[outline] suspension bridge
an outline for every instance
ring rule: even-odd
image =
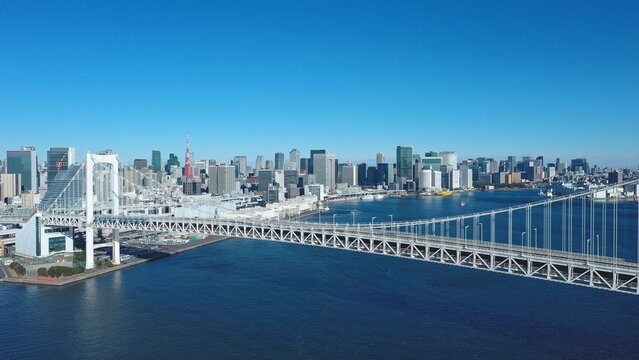
[[[82,228],[86,235],[86,269],[93,268],[94,229],[111,229],[114,235],[111,243],[114,264],[119,263],[119,231],[129,230],[214,235],[290,243],[370,253],[439,263],[632,294],[639,294],[639,202],[637,198],[637,180],[530,203],[481,212],[446,217],[397,222],[367,223],[317,223],[285,220],[176,218],[170,214],[140,215],[121,215],[121,195],[119,187],[128,181],[122,177],[117,156],[88,154],[83,171],[77,171],[39,213],[45,225]],[[176,205],[168,196],[162,194],[161,185],[153,182],[144,190],[144,204],[170,208]],[[108,191],[98,196],[94,193],[96,176],[109,178]],[[634,199],[619,198],[620,188],[635,186]]]

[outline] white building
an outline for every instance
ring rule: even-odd
[[[21,188],[21,174],[0,174],[0,202],[2,202],[7,198],[11,198],[16,196],[20,194]]]
[[[279,169],[274,171],[273,176],[274,182],[278,184],[280,188],[284,188],[285,186],[285,174],[284,170],[281,170]]]
[[[311,185],[306,185],[304,188],[304,195],[308,194],[312,195],[316,197],[318,201],[323,201],[325,196],[325,189],[323,184],[309,184]]]
[[[420,170],[418,175],[419,187],[422,190],[430,190],[432,187],[432,179],[433,175],[431,170],[427,169],[423,169],[421,170]]]
[[[448,166],[453,169],[457,169],[458,163],[457,153],[454,151],[441,151],[443,152],[439,152],[439,155],[442,159],[442,165],[447,166]]]
[[[431,182],[432,189],[437,190],[441,190],[442,186],[442,182],[441,184],[442,178],[441,171],[432,171],[432,184]]]
[[[20,255],[32,257],[46,257],[58,252],[73,252],[73,239],[65,234],[58,232],[54,232],[49,228],[42,225],[42,213],[36,213],[23,227],[16,235],[16,253]]]
[[[473,177],[473,173],[472,169],[467,168],[463,168],[465,169],[460,170],[460,184],[461,188],[468,189],[472,189],[473,187],[473,183],[472,179]]]
[[[460,170],[452,170],[449,174],[449,181],[448,188],[452,190],[459,189],[460,187]]]

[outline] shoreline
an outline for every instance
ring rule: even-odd
[[[176,246],[176,248],[171,249],[166,252],[159,252],[147,258],[137,258],[109,268],[97,269],[69,277],[46,279],[8,278],[0,278],[0,284],[21,285],[29,285],[44,286],[59,287],[76,283],[105,274],[126,269],[135,266],[152,261],[157,260],[201,247],[227,240],[233,237],[213,236],[208,237],[190,244]]]

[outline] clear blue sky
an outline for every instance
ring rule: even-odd
[[[297,147],[306,157],[310,148],[327,148],[341,159],[370,160],[379,150],[394,158],[395,145],[409,144],[419,151],[457,149],[461,158],[481,156],[536,155],[591,158],[592,163],[635,167],[639,162],[639,1],[606,1],[236,1],[51,1],[0,0],[0,153],[25,145],[36,145],[42,159],[48,146],[75,146],[80,153],[112,147],[122,158],[149,157],[152,148],[178,153],[183,161],[184,139],[189,132],[196,157],[225,160],[235,154],[268,156]]]

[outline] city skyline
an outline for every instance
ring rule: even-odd
[[[322,148],[355,161],[372,160],[380,150],[390,154],[397,144],[409,144],[418,150],[456,149],[462,157],[536,154],[555,157],[587,157],[594,163],[620,167],[636,167],[639,157],[634,137],[639,130],[637,107],[639,50],[632,45],[639,34],[631,4],[591,4],[578,7],[567,4],[534,3],[505,5],[501,3],[455,4],[438,3],[396,4],[291,3],[286,6],[258,3],[252,5],[195,3],[185,6],[180,4],[148,5],[42,3],[33,10],[31,5],[17,2],[0,4],[0,31],[11,35],[0,40],[4,52],[0,90],[0,120],[3,126],[2,152],[31,144],[39,150],[66,144],[77,147],[79,154],[111,147],[125,159],[143,156],[152,148],[182,154],[185,135],[190,135],[197,155],[227,159],[241,152],[251,157],[283,151],[281,144]]]
[[[197,149],[191,148],[191,154],[195,154],[195,161],[206,160],[214,160],[221,164],[230,164],[236,156],[246,157],[248,166],[254,167],[256,163],[256,158],[261,156],[263,161],[275,162],[275,154],[284,153],[284,160],[286,164],[289,160],[289,151],[296,150],[300,152],[300,159],[310,159],[310,150],[321,149],[332,153],[340,163],[350,163],[354,164],[363,163],[373,165],[377,163],[376,155],[380,153],[384,155],[386,163],[397,163],[395,151],[398,144],[390,151],[379,151],[364,159],[355,159],[345,154],[336,153],[324,147],[311,148],[293,147],[289,150],[282,149],[271,154],[264,152],[252,153],[236,152],[227,158],[203,155],[199,155]],[[519,154],[511,153],[502,157],[480,154],[473,156],[461,156],[457,150],[451,148],[439,149],[432,149],[418,148],[409,144],[399,145],[412,147],[413,154],[423,156],[427,153],[433,151],[439,153],[449,151],[456,152],[458,165],[465,160],[471,160],[481,158],[493,159],[498,162],[507,160],[510,156],[515,156],[516,160],[520,161],[527,156],[534,160],[539,156],[543,157],[546,163],[554,163],[557,158],[568,164],[572,159],[587,158],[592,166],[598,166],[602,168],[609,168],[632,169],[639,168],[639,157],[635,164],[621,165],[615,165],[603,163],[598,163],[590,157],[577,154],[573,156],[560,156],[553,154],[541,154],[529,153]],[[184,165],[186,152],[184,147],[181,151],[167,151],[161,148],[148,149],[147,154],[141,154],[137,156],[123,156],[115,148],[103,148],[96,151],[112,150],[124,163],[133,164],[136,159],[143,159],[148,162],[148,166],[152,168],[152,159],[154,151],[160,151],[162,169],[166,165],[170,154],[175,155],[180,163]],[[38,166],[47,160],[46,153],[50,148],[54,149],[58,147],[72,147],[77,154],[76,163],[82,163],[87,152],[80,151],[72,145],[40,147],[34,146],[38,159]],[[17,151],[24,147],[33,147],[26,144],[12,149],[4,150],[0,149],[0,153],[5,154],[9,151]]]

